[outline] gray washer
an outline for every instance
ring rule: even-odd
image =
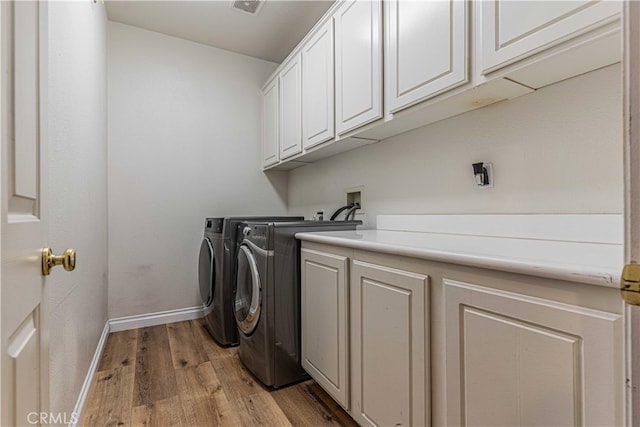
[[[237,253],[237,269],[234,299],[234,312],[239,331],[239,356],[247,368],[264,384],[276,388],[308,378],[301,365],[300,310],[300,242],[294,237],[297,232],[354,230],[362,221],[299,221],[295,222],[247,222],[238,226],[242,238]]]

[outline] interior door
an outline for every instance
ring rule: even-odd
[[[624,28],[624,56],[623,60],[624,68],[624,110],[625,114],[624,127],[625,144],[624,149],[625,244],[625,264],[640,263],[640,105],[640,3],[632,1],[627,1],[624,6],[623,24]],[[640,393],[637,389],[640,382],[640,316],[640,307],[627,304],[625,312],[626,343],[626,376],[627,380],[626,389],[626,426],[637,425],[640,421]]]
[[[47,163],[46,138],[46,35],[46,2],[26,1],[4,2],[0,2],[0,30],[2,83],[1,88],[1,182],[2,186],[0,298],[1,348],[1,407],[0,424],[4,426],[40,424],[40,413],[47,412],[48,366],[45,329],[42,324],[46,317],[42,305],[45,280],[42,274],[41,253],[47,237],[46,193]]]

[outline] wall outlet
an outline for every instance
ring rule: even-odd
[[[360,205],[360,209],[356,210],[356,215],[364,214],[364,192],[365,186],[359,186],[351,188],[345,190],[346,202],[347,205],[357,203]]]

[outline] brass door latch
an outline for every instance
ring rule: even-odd
[[[620,287],[623,300],[627,303],[633,305],[640,305],[640,264],[633,263],[625,265],[622,273]]]

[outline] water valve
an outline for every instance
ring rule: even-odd
[[[472,165],[476,183],[478,186],[483,187],[493,186],[490,177],[491,167],[490,163],[479,162]]]

